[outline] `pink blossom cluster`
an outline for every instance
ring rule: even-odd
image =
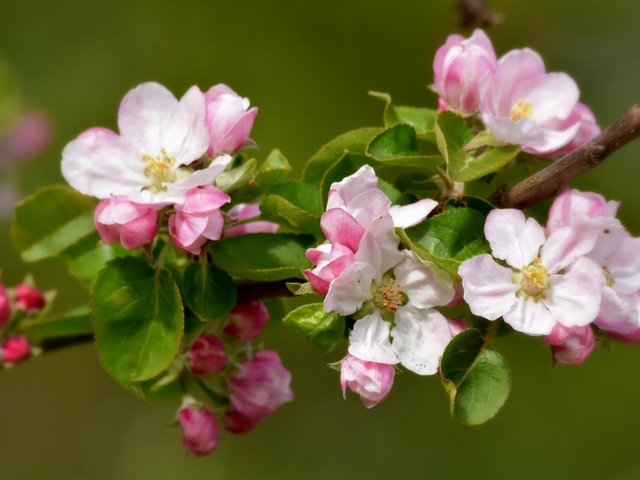
[[[186,354],[189,371],[224,399],[219,411],[215,413],[203,403],[187,396],[178,412],[178,419],[182,432],[184,449],[192,455],[207,455],[217,447],[219,436],[219,417],[227,431],[234,433],[244,433],[250,431],[264,418],[271,415],[282,405],[293,400],[293,393],[290,387],[291,375],[282,364],[279,355],[273,350],[252,351],[250,343],[259,337],[269,319],[269,313],[265,305],[258,300],[236,305],[229,315],[220,335],[204,333],[195,340]]]
[[[269,222],[244,222],[261,214],[255,203],[247,208],[240,205],[226,223],[222,210],[232,199],[215,185],[216,179],[227,167],[238,150],[255,144],[249,137],[258,109],[249,107],[249,100],[238,95],[226,85],[217,85],[204,92],[194,85],[179,101],[164,87],[156,83],[145,83],[128,92],[121,102],[118,117],[119,134],[104,128],[93,128],[81,134],[63,150],[62,173],[69,184],[81,193],[101,199],[95,211],[95,223],[102,240],[109,243],[120,243],[128,249],[149,245],[153,240],[164,217],[168,216],[169,235],[175,246],[194,255],[199,255],[206,242],[221,239],[227,223],[238,223],[229,229],[230,235],[261,232],[273,232],[278,226]]]
[[[484,231],[492,253],[479,255],[462,263],[458,271],[462,279],[465,300],[474,314],[490,320],[501,318],[516,330],[531,335],[545,335],[545,341],[553,348],[557,362],[569,364],[583,363],[595,347],[594,326],[613,337],[628,341],[638,341],[640,328],[640,239],[631,236],[616,217],[618,203],[606,200],[598,194],[566,189],[552,203],[546,228],[517,210],[505,209],[492,210],[486,219]]]
[[[27,282],[17,285],[12,289],[8,289],[0,282],[0,360],[5,367],[10,367],[31,357],[31,346],[29,342],[24,336],[13,333],[13,327],[19,324],[22,319],[38,314],[45,306],[47,302],[45,295]]]
[[[512,50],[497,60],[492,43],[483,30],[475,30],[469,39],[458,35],[450,35],[445,44],[438,49],[433,63],[434,75],[433,89],[440,97],[440,110],[449,109],[465,116],[478,114],[497,142],[522,146],[523,151],[538,155],[552,157],[568,153],[586,143],[599,133],[600,129],[589,107],[579,101],[579,90],[574,80],[565,73],[548,73],[540,54],[528,48]]]
[[[327,208],[321,218],[321,228],[329,241],[307,251],[307,256],[315,268],[304,271],[313,289],[324,296],[324,310],[357,319],[349,337],[349,355],[341,362],[341,384],[344,392],[348,388],[360,395],[365,406],[372,407],[385,398],[393,384],[395,365],[399,364],[420,375],[431,375],[437,372],[442,353],[453,336],[454,323],[433,307],[448,305],[455,297],[454,281],[444,272],[420,259],[414,252],[400,249],[399,240],[394,228],[412,226],[424,220],[439,203],[426,198],[408,206],[392,205],[390,200],[378,187],[378,179],[373,169],[366,164],[352,175],[332,185],[328,195]]]

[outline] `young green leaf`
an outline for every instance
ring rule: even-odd
[[[179,290],[167,269],[154,270],[143,260],[132,257],[123,257],[110,261],[100,272],[93,288],[91,317],[95,327],[97,350],[103,366],[108,373],[124,387],[140,393],[136,383],[156,376],[169,366],[178,353],[183,334],[184,316]]]
[[[237,296],[237,286],[227,272],[217,268],[213,265],[199,262],[192,262],[185,270],[182,281],[182,292],[185,302],[189,308],[203,320],[218,319],[228,314],[235,307]]]
[[[343,337],[345,326],[345,319],[334,312],[325,312],[322,303],[315,303],[301,306],[290,312],[283,320],[284,323],[293,327],[308,340],[314,345],[325,352],[329,352],[334,349]]]
[[[476,158],[468,157],[463,161],[456,161],[451,163],[449,173],[452,180],[460,182],[469,182],[481,178],[490,173],[496,172],[511,162],[517,156],[520,151],[519,146],[508,145],[510,146],[491,148]]]
[[[333,183],[341,181],[346,177],[354,173],[363,165],[368,162],[365,156],[355,155],[348,153],[344,153],[339,159],[328,167],[321,180],[320,185],[320,190],[322,194],[322,205],[325,205],[327,200],[329,191]]]
[[[437,120],[435,132],[438,148],[450,170],[456,165],[464,165],[467,160],[472,157],[464,151],[464,147],[470,142],[473,137],[473,133],[461,116],[448,111],[439,113]]]
[[[510,388],[510,373],[505,361],[502,356],[486,344],[480,332],[474,329],[468,329],[457,335],[446,348],[441,361],[440,373],[443,384],[450,398],[451,414],[454,418],[467,425],[479,425],[493,418],[506,401]]]
[[[216,179],[216,185],[223,191],[228,193],[241,188],[248,184],[254,176],[256,170],[257,162],[255,158],[253,158],[246,161],[239,166],[231,169],[220,174]]]
[[[256,172],[255,179],[256,184],[261,188],[265,188],[279,182],[283,181],[292,168],[285,156],[278,149],[274,149],[269,154],[263,163],[258,168]]]
[[[33,320],[25,320],[18,325],[20,333],[27,335],[31,341],[38,342],[49,339],[65,337],[70,337],[89,334],[93,333],[93,326],[89,317],[89,306],[82,306],[65,313],[57,316]]]
[[[435,127],[437,115],[437,111],[432,109],[418,107],[394,105],[389,94],[382,92],[370,91],[368,95],[381,100],[385,103],[384,118],[384,123],[386,128],[399,124],[407,124],[413,127],[416,131],[418,138],[435,142]]]
[[[443,158],[439,155],[425,155],[420,152],[420,148],[417,137],[416,131],[412,126],[405,124],[396,124],[377,135],[369,144],[366,152],[368,156],[385,165],[423,169],[430,168],[443,164]]]
[[[313,237],[299,235],[281,234],[252,234],[224,239],[213,244],[210,250],[216,265],[232,275],[249,280],[283,280],[291,278],[305,278],[301,271],[311,266],[305,255],[306,249],[312,245]]]
[[[320,217],[322,210],[320,191],[316,186],[299,181],[279,183],[271,188],[261,202],[261,212],[263,217],[294,229],[302,233],[311,233],[315,235],[320,235]]]
[[[96,205],[95,200],[84,196],[69,187],[58,185],[54,185],[42,189],[22,201],[16,208],[15,218],[12,227],[12,234],[14,242],[24,262],[32,262],[57,257],[69,252],[76,245],[93,236],[94,246],[97,241],[93,218],[93,211]]]
[[[452,276],[457,276],[457,269],[461,262],[475,256],[489,251],[489,247],[484,237],[484,227],[485,217],[477,210],[469,208],[448,207],[441,213],[430,218],[418,225],[401,232],[401,236],[405,244],[416,251],[421,257],[432,262],[448,271]]]

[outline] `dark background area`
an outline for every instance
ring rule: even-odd
[[[437,378],[401,374],[387,402],[366,411],[353,396],[342,401],[337,373],[326,367],[341,354],[322,355],[288,329],[274,327],[267,333],[266,344],[281,351],[285,364],[293,371],[296,400],[246,436],[223,438],[216,453],[205,459],[187,458],[181,449],[179,432],[171,428],[176,402],[140,401],[122,390],[102,371],[92,346],[80,347],[33,361],[0,374],[0,479],[165,479],[188,478],[245,479],[292,479],[481,478],[502,479],[603,478],[619,480],[640,478],[640,458],[637,453],[640,428],[640,348],[618,344],[599,347],[585,366],[551,368],[550,355],[540,339],[515,336],[498,339],[497,346],[512,364],[512,396],[497,418],[484,426],[466,429],[449,418],[447,400]],[[367,96],[367,90],[389,91],[400,104],[435,106],[435,97],[425,89],[432,80],[431,62],[435,51],[458,27],[452,1],[399,0],[394,2],[312,1],[229,2],[163,1],[0,0],[0,54],[17,69],[26,98],[48,111],[56,130],[53,144],[38,161],[19,168],[18,177],[23,193],[60,180],[59,165],[61,148],[85,128],[98,125],[115,128],[118,103],[127,90],[146,80],[158,80],[180,95],[193,83],[204,89],[224,81],[260,108],[253,135],[264,155],[277,145],[299,169],[323,142],[348,129],[381,123],[381,103]],[[525,2],[493,1],[491,7],[505,14],[505,22],[489,31],[499,55],[512,48],[531,46],[544,56],[549,70],[564,70],[574,77],[603,127],[639,100],[640,82],[640,3],[627,1],[544,0]],[[625,148],[575,184],[622,201],[621,216],[634,235],[640,233],[639,209],[640,142]],[[60,290],[56,308],[65,309],[86,300],[86,293],[60,266],[48,264],[31,268],[40,287]],[[8,285],[21,281],[27,271],[10,244],[7,225],[0,225],[0,268]]]

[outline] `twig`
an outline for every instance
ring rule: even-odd
[[[39,346],[44,354],[67,348],[73,346],[87,344],[94,341],[94,334],[86,334],[84,335],[80,335],[69,337],[63,337],[44,340]]]
[[[589,143],[551,164],[542,170],[516,184],[512,187],[504,186],[498,189],[489,200],[499,208],[525,208],[550,198],[577,176],[582,174],[597,166],[612,153],[631,141],[640,136],[640,104],[636,104]]]
[[[480,27],[485,28],[503,21],[503,15],[489,10],[487,6],[487,0],[456,0],[456,6],[459,12],[461,26],[467,28],[473,28]]]

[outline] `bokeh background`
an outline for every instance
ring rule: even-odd
[[[0,479],[214,479],[384,479],[388,478],[595,479],[640,479],[640,348],[618,344],[600,347],[584,366],[551,369],[549,354],[539,339],[514,336],[498,339],[498,347],[510,361],[513,375],[512,395],[496,419],[481,427],[463,428],[448,417],[447,400],[437,379],[401,374],[388,401],[368,412],[356,398],[341,399],[337,373],[325,366],[340,354],[323,355],[286,328],[270,328],[266,344],[279,350],[293,373],[296,400],[246,436],[224,438],[215,454],[205,459],[187,458],[182,451],[178,431],[170,427],[176,407],[174,402],[142,401],[127,394],[102,372],[91,345],[60,352],[0,373]],[[118,103],[126,91],[141,82],[155,79],[181,95],[192,83],[204,88],[219,82],[226,82],[260,108],[253,136],[265,154],[277,145],[298,168],[324,142],[346,129],[381,123],[381,104],[365,94],[370,89],[390,92],[400,104],[434,105],[435,97],[424,88],[432,80],[431,61],[436,48],[458,27],[452,0],[406,0],[365,2],[343,0],[305,1],[281,0],[261,1],[61,0],[0,0],[0,54],[12,64],[19,76],[25,98],[49,112],[55,131],[53,143],[38,160],[15,170],[23,193],[60,180],[59,162],[62,146],[85,128],[96,125],[115,127]],[[640,3],[623,0],[539,0],[527,2],[495,1],[490,6],[506,15],[504,23],[489,30],[498,52],[529,45],[542,53],[550,70],[569,71],[581,86],[583,100],[590,104],[604,126],[639,99],[640,85]],[[625,148],[575,184],[623,201],[620,215],[634,233],[640,235],[640,142]],[[48,264],[31,268],[40,287],[60,290],[57,305],[62,310],[87,299],[83,289],[60,266]],[[0,267],[5,283],[15,284],[28,272],[11,247],[7,223],[0,225]]]

